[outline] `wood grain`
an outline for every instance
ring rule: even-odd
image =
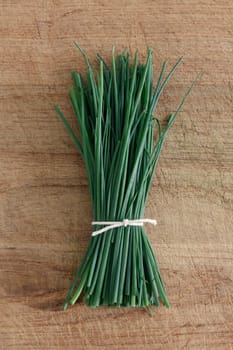
[[[132,0],[96,1],[58,0],[0,1],[0,195],[0,349],[88,349],[164,349],[233,350],[233,174],[233,21],[233,0],[182,0],[172,1]],[[72,44],[73,38],[77,40],[93,59],[97,50],[108,57],[114,43],[118,51],[126,47],[133,51],[138,48],[143,60],[148,46],[154,49],[155,76],[163,59],[168,58],[172,64],[181,55],[185,56],[184,63],[162,97],[157,113],[162,119],[175,109],[183,93],[197,72],[202,72],[202,76],[170,133],[160,160],[148,203],[147,215],[159,219],[156,231],[148,226],[148,233],[155,249],[172,307],[156,309],[152,317],[143,309],[87,308],[82,302],[63,313],[61,307],[75,270],[87,246],[90,234],[91,209],[84,166],[69,136],[53,111],[53,103],[58,102],[74,126],[74,121],[68,98],[68,88],[71,84],[70,73],[73,69],[84,71],[84,64]]]

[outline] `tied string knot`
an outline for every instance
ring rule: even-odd
[[[144,223],[149,223],[155,225],[157,224],[157,221],[154,219],[148,219],[144,218],[146,219],[137,219],[133,220],[129,219],[125,219],[121,221],[94,221],[93,220],[92,225],[102,225],[106,227],[102,227],[104,228],[92,232],[92,236],[95,236],[103,233],[115,228],[133,226],[144,226]]]

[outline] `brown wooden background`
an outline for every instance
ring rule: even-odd
[[[0,222],[0,349],[46,349],[144,349],[198,349],[233,349],[233,112],[233,63],[233,0],[122,1],[55,0],[42,1],[0,0],[0,12]],[[71,84],[70,73],[73,69],[84,71],[84,63],[72,43],[73,38],[77,40],[93,60],[97,51],[109,57],[113,43],[119,52],[123,47],[139,50],[143,60],[148,46],[154,49],[155,74],[159,68],[163,59],[169,58],[171,66],[180,55],[186,56],[184,62],[162,97],[158,112],[162,119],[175,109],[184,91],[198,72],[203,74],[169,135],[161,157],[150,195],[147,211],[148,217],[156,217],[159,223],[155,230],[148,226],[148,233],[157,255],[172,307],[168,309],[161,307],[150,316],[143,309],[116,309],[110,308],[90,309],[81,303],[63,313],[61,306],[72,279],[73,273],[85,250],[90,234],[91,210],[85,173],[81,160],[69,136],[53,110],[53,103],[57,101],[70,120],[74,121],[68,98],[68,88]]]

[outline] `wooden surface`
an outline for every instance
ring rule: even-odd
[[[34,350],[41,349],[128,349],[171,349],[233,349],[233,165],[233,64],[233,0],[121,1],[50,0],[46,1],[0,0],[0,192],[0,349]],[[163,119],[175,108],[184,92],[198,71],[203,74],[169,135],[158,166],[147,208],[148,217],[156,217],[159,223],[155,230],[148,226],[148,234],[156,252],[171,304],[171,309],[160,307],[150,317],[144,309],[117,309],[109,308],[89,309],[82,302],[64,312],[61,308],[75,269],[85,251],[90,235],[91,209],[84,167],[69,136],[53,110],[53,103],[57,101],[74,125],[74,120],[68,98],[68,88],[71,84],[70,73],[72,69],[83,70],[85,65],[71,42],[76,38],[92,59],[97,51],[109,57],[113,43],[118,51],[125,47],[139,50],[143,60],[148,46],[154,49],[155,75],[163,59],[169,58],[171,66],[180,55],[185,55],[185,61],[161,99],[157,114]]]

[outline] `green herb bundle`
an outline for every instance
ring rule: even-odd
[[[152,52],[148,50],[146,64],[139,63],[137,51],[131,64],[131,56],[127,51],[115,56],[113,48],[110,67],[98,54],[98,72],[93,68],[83,50],[75,43],[85,59],[87,66],[86,77],[76,72],[71,73],[74,86],[70,88],[70,97],[79,127],[79,137],[75,134],[68,122],[56,104],[55,109],[68,130],[84,161],[86,170],[93,209],[93,221],[121,221],[125,219],[139,219],[144,218],[144,211],[155,168],[167,133],[181,109],[192,87],[188,89],[176,112],[171,114],[164,129],[154,114],[160,96],[169,80],[182,60],[181,57],[165,77],[167,62],[163,63],[157,82],[153,85]],[[121,306],[137,306],[146,307],[154,304],[158,306],[160,301],[168,308],[169,304],[154,253],[143,226],[128,226],[115,228],[101,234],[91,237],[87,250],[78,269],[64,304],[64,310],[69,304],[74,304],[83,291],[86,304],[93,307],[102,305]],[[104,226],[96,225],[94,231]]]

